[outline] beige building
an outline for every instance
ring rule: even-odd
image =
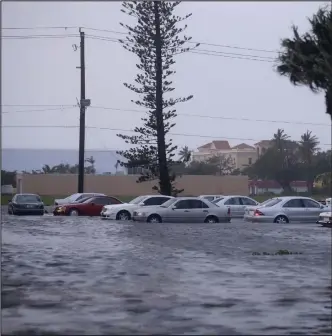
[[[231,147],[228,141],[222,140],[216,140],[197,148],[197,151],[192,153],[192,161],[205,161],[210,158],[214,156],[223,156],[232,158],[236,169],[242,169],[251,165],[254,164],[257,159],[260,155],[264,154],[267,149],[272,143],[268,140],[263,140],[257,143],[253,146],[244,143]]]
[[[242,143],[236,146],[232,147],[230,146],[228,141],[219,140],[213,141],[198,148],[197,151],[192,153],[192,159],[195,161],[205,161],[210,158],[214,156],[220,156],[231,157],[233,160],[235,169],[242,169],[252,164],[256,161],[257,157],[257,152],[255,148],[249,145]]]

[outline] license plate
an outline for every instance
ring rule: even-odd
[[[31,205],[27,205],[27,208],[33,208],[35,206]]]

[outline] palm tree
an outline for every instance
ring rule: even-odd
[[[330,115],[332,121],[332,28],[332,11],[326,7],[318,10],[317,14],[313,15],[309,22],[311,26],[310,32],[300,35],[296,26],[291,27],[294,35],[292,39],[283,39],[281,43],[282,50],[279,55],[278,60],[278,64],[276,69],[279,74],[283,76],[287,76],[293,85],[303,85],[309,87],[314,93],[324,91],[325,95],[326,112]]]
[[[189,162],[191,157],[191,151],[190,151],[188,146],[184,146],[180,151],[179,153],[180,157],[180,160],[185,163]]]
[[[286,145],[289,140],[290,137],[285,133],[283,129],[279,129],[278,128],[277,133],[274,134],[272,141],[273,147],[277,149],[278,151],[282,152],[286,149]]]
[[[299,144],[299,151],[300,157],[304,170],[306,178],[307,186],[309,192],[312,193],[313,184],[315,176],[315,168],[314,157],[317,151],[319,150],[318,146],[319,142],[317,137],[314,134],[313,136],[311,131],[306,131],[301,137]]]

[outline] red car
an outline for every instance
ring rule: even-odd
[[[96,196],[87,198],[79,202],[68,204],[60,205],[55,208],[53,212],[54,216],[100,216],[101,211],[104,206],[114,204],[119,204],[124,203],[114,197],[108,196]]]

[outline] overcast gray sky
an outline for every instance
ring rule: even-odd
[[[233,145],[243,142],[251,144],[261,139],[270,139],[278,128],[283,128],[295,141],[308,129],[317,135],[326,150],[331,142],[331,132],[329,119],[325,111],[323,94],[315,95],[306,88],[293,87],[288,80],[277,75],[273,69],[273,63],[188,53],[177,56],[175,69],[177,73],[173,79],[176,89],[173,96],[195,95],[191,101],[177,106],[178,115],[173,132],[197,135],[193,136],[173,135],[174,142],[180,146],[187,145],[193,149],[211,140],[226,139]],[[2,105],[37,105],[31,106],[4,106],[2,120],[3,125],[78,125],[79,111],[77,107],[60,110],[32,111],[55,108],[51,106],[42,107],[38,105],[75,105],[80,92],[79,53],[73,51],[72,44],[79,44],[79,37],[66,38],[6,39],[2,40]],[[187,35],[192,36],[193,41],[266,50],[278,50],[281,38],[291,36],[290,25],[297,24],[302,32],[308,29],[307,17],[316,12],[323,2],[206,2],[183,2],[178,8],[178,13],[182,15],[191,12],[192,16],[188,21]],[[123,86],[123,82],[133,82],[136,72],[136,56],[123,49],[120,44],[98,39],[86,38],[86,97],[91,99],[92,107],[87,110],[86,126],[131,129],[140,123],[141,113],[98,108],[96,106],[120,109],[139,109],[129,101],[138,97]],[[121,2],[80,2],[4,2],[2,6],[2,27],[79,26],[124,32],[119,22],[131,23],[130,18],[120,12]],[[3,139],[2,146],[6,148],[76,148],[78,144],[78,129],[4,128],[2,132]],[[90,149],[117,149],[126,148],[124,142],[116,136],[117,131],[92,129],[87,129],[86,147]],[[78,29],[3,30],[3,36],[20,35],[78,34]],[[239,54],[274,57],[273,53],[200,45],[200,49]],[[86,34],[110,38],[120,38],[120,34],[85,29]],[[245,118],[251,121],[189,117],[181,114],[191,114],[238,119]],[[273,122],[259,122],[254,119],[295,121],[291,124]],[[321,123],[325,126],[302,125],[298,122]]]

